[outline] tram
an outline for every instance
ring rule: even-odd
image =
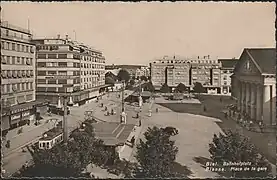
[[[42,138],[40,138],[38,143],[39,147],[39,149],[50,149],[56,145],[57,144],[61,143],[63,140],[63,130],[61,126],[56,126],[58,127],[55,127],[44,133]]]

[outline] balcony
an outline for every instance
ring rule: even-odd
[[[27,38],[23,38],[16,36],[8,35],[4,33],[1,33],[1,38],[9,39],[9,40],[22,42],[23,43],[30,43],[31,37]]]

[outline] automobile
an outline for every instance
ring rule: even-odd
[[[49,108],[48,111],[54,114],[61,115],[61,116],[64,115],[64,110],[61,108],[59,108],[55,105],[53,105],[49,104],[48,107]],[[67,115],[70,114],[70,111],[68,107],[67,108]]]
[[[165,128],[162,128],[162,130],[170,135],[172,135],[173,136],[178,134],[179,132],[177,131],[179,130],[174,127],[169,126]]]

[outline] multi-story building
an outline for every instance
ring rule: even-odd
[[[220,92],[220,65],[217,60],[211,59],[207,55],[203,58],[198,57],[196,58],[185,58],[173,56],[173,57],[165,56],[162,59],[158,59],[150,63],[150,68],[151,80],[155,88],[158,89],[165,83],[172,89],[173,89],[181,83],[192,89],[195,82],[199,82],[206,88],[208,93],[216,93]]]
[[[37,50],[37,99],[46,99],[55,104],[59,104],[62,96],[69,97],[69,103],[78,105],[83,104],[88,100],[99,95],[99,88],[104,88],[105,82],[105,59],[100,51],[89,48],[89,47],[76,42],[71,41],[68,37],[62,38],[58,35],[58,38],[38,39],[32,41],[36,44]]]
[[[150,71],[149,67],[145,66],[141,66],[140,68],[136,69],[135,77],[137,78],[143,76],[147,77],[147,79],[150,75]]]
[[[238,62],[238,59],[232,58],[234,59],[219,59],[218,61],[221,65],[221,83],[221,94],[231,95],[231,76],[233,73],[233,71],[237,62]]]
[[[31,41],[32,35],[29,30],[14,26],[10,24],[6,21],[1,22],[1,105],[2,109],[1,114],[1,126],[3,131],[30,123],[30,121],[35,120],[35,116],[36,108],[35,109],[36,102],[35,100],[36,96],[35,87],[36,83],[35,79],[36,75],[35,68],[36,63],[35,58],[35,46]]]
[[[232,97],[236,98],[237,104],[237,108],[242,116],[248,116],[252,120],[258,122],[263,122],[267,126],[276,126],[276,48],[245,48],[242,53],[235,67],[234,72],[232,76]]]
[[[212,59],[208,56],[204,56],[203,58],[198,56],[197,58],[191,59],[191,67],[190,80],[190,84],[192,87],[194,83],[198,82],[202,84],[209,94],[216,94],[220,93],[220,86],[221,88],[220,81],[220,64],[217,59]]]

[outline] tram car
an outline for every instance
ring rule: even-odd
[[[63,140],[63,130],[61,126],[56,126],[58,127],[55,127],[44,133],[42,138],[40,138],[38,143],[39,149],[50,149],[54,146],[62,142]]]

